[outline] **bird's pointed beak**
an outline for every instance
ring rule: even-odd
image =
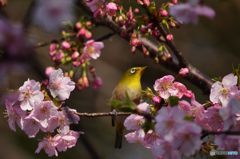
[[[144,70],[148,67],[146,66],[142,67],[141,68],[141,74],[143,74]]]

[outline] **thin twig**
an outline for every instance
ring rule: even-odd
[[[34,48],[38,48],[43,47],[50,45],[54,40],[54,42],[64,40],[61,38],[53,40],[50,42],[39,42],[36,44],[35,44]],[[113,32],[109,32],[111,33],[108,33],[100,37],[95,39],[95,41],[103,41],[108,39],[114,35],[116,34]]]
[[[93,113],[88,113],[84,112],[84,113],[77,112],[76,114],[80,116],[81,117],[102,117],[113,116],[117,115],[115,116],[127,116],[133,114],[130,112],[115,112],[117,113],[113,112],[107,112]]]

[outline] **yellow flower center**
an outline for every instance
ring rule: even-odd
[[[95,48],[93,46],[89,46],[88,48],[87,46],[87,51],[90,55],[94,53],[95,52]]]
[[[227,95],[229,92],[230,91],[226,88],[222,88],[221,91],[222,95],[227,96]]]

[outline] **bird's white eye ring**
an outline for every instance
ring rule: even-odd
[[[136,68],[132,68],[130,71],[131,74],[134,74],[136,72]]]

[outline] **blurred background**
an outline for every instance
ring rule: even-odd
[[[193,65],[204,73],[212,78],[226,75],[232,71],[232,67],[240,64],[240,19],[240,0],[210,0],[212,1],[204,1],[216,11],[216,17],[212,20],[201,18],[197,25],[182,25],[180,29],[174,31],[175,41],[178,48],[182,51],[185,58]],[[149,58],[145,58],[142,54],[138,52],[134,55],[131,54],[129,44],[116,35],[104,41],[105,47],[100,58],[93,63],[97,70],[98,75],[102,77],[104,84],[100,89],[96,90],[89,88],[79,91],[75,91],[67,102],[67,105],[76,109],[80,112],[102,112],[110,110],[108,103],[110,97],[113,89],[124,71],[130,67],[135,66],[149,66],[144,75],[142,81],[144,87],[148,86],[152,87],[154,80],[166,74],[172,73],[155,63]],[[122,149],[118,150],[114,149],[114,128],[111,127],[110,117],[105,117],[101,118],[81,118],[80,124],[81,130],[85,132],[84,136],[88,139],[100,158],[107,159],[146,159],[151,158],[151,153],[147,150],[136,144],[129,144],[124,141]],[[29,139],[24,133],[19,130],[15,133],[8,128],[7,119],[3,117],[4,107],[0,106],[0,159],[31,159],[33,158],[40,159],[48,158],[42,151],[39,156],[33,153],[37,147],[37,139]],[[0,95],[3,96],[7,90],[19,88],[29,77],[36,80],[41,80],[41,78],[36,70],[28,65],[28,62],[19,62],[1,61],[0,66]],[[24,16],[31,1],[29,0],[9,0],[8,4],[5,8],[8,18],[15,23],[20,23]],[[80,139],[76,147],[59,154],[59,159],[71,159],[75,158],[92,159],[91,155],[80,137]],[[54,34],[47,32],[36,26],[30,26],[28,36],[35,42],[44,42],[58,37],[58,34]],[[48,46],[36,49],[37,62],[41,71],[47,66],[52,65],[48,53]],[[186,81],[182,81],[197,93],[197,99],[202,102],[207,99],[200,90]],[[97,37],[111,31],[106,28],[99,27],[94,30],[94,36]]]

